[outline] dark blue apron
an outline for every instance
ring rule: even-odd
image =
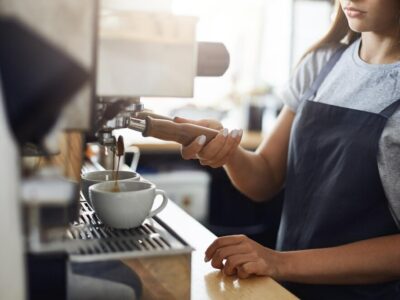
[[[288,165],[282,218],[278,236],[277,250],[285,251],[331,247],[387,235],[398,234],[399,230],[392,216],[380,177],[377,162],[379,140],[388,120],[400,105],[400,100],[395,102],[378,114],[311,101],[316,94],[321,84],[340,58],[345,49],[343,47],[333,55],[302,100],[294,121],[290,139]],[[289,290],[302,299],[400,299],[400,281],[368,285],[314,285],[290,283],[283,283]]]

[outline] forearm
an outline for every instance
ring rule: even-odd
[[[237,189],[250,198],[256,201],[264,201],[273,197],[281,189],[282,183],[274,177],[274,173],[263,158],[258,153],[251,152],[239,147],[229,161],[224,167],[232,183]]]
[[[274,127],[255,152],[246,151],[239,147],[225,166],[225,168],[232,182],[239,190],[252,199],[256,201],[264,201],[270,199],[278,193],[281,189],[285,180],[286,172],[288,149],[291,128],[295,115],[289,108],[285,106],[280,114]]]
[[[312,284],[370,284],[400,279],[400,234],[362,241],[342,246],[329,248],[305,250],[301,251],[285,252],[278,254],[280,263],[276,277],[278,280]]]

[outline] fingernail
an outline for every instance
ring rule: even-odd
[[[205,263],[206,262],[210,261],[209,260],[209,259],[206,255],[204,258]]]
[[[198,139],[198,141],[197,141],[199,145],[204,145],[206,141],[206,136],[205,135],[201,135]]]
[[[243,129],[239,130],[239,134],[238,132],[239,137],[242,137],[243,133]]]
[[[238,131],[237,130],[233,130],[231,133],[231,137],[234,138],[236,138],[238,134]]]
[[[226,137],[227,137],[228,133],[228,129],[226,128],[224,128],[223,131],[223,136]]]

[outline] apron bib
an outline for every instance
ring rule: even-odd
[[[277,250],[286,251],[331,247],[387,235],[398,234],[399,232],[390,210],[380,178],[377,162],[379,141],[388,120],[400,105],[400,100],[396,101],[378,114],[311,101],[326,77],[340,58],[345,49],[343,48],[337,51],[326,65],[302,100],[293,124],[290,140],[285,195],[281,223],[278,235]],[[290,290],[302,299],[400,299],[400,281],[381,284],[367,285],[313,285],[289,283],[282,283]]]

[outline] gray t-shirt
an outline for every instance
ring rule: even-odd
[[[400,61],[392,64],[377,65],[364,62],[359,56],[361,38],[347,48],[338,62],[325,79],[313,101],[354,109],[378,113],[400,98]],[[381,137],[377,161],[382,182],[392,213],[400,229],[400,109],[389,119]],[[322,68],[337,49],[337,47],[320,49],[306,56],[296,69],[285,88],[281,91],[280,96],[283,101],[291,110],[296,111],[304,94],[309,88]]]

